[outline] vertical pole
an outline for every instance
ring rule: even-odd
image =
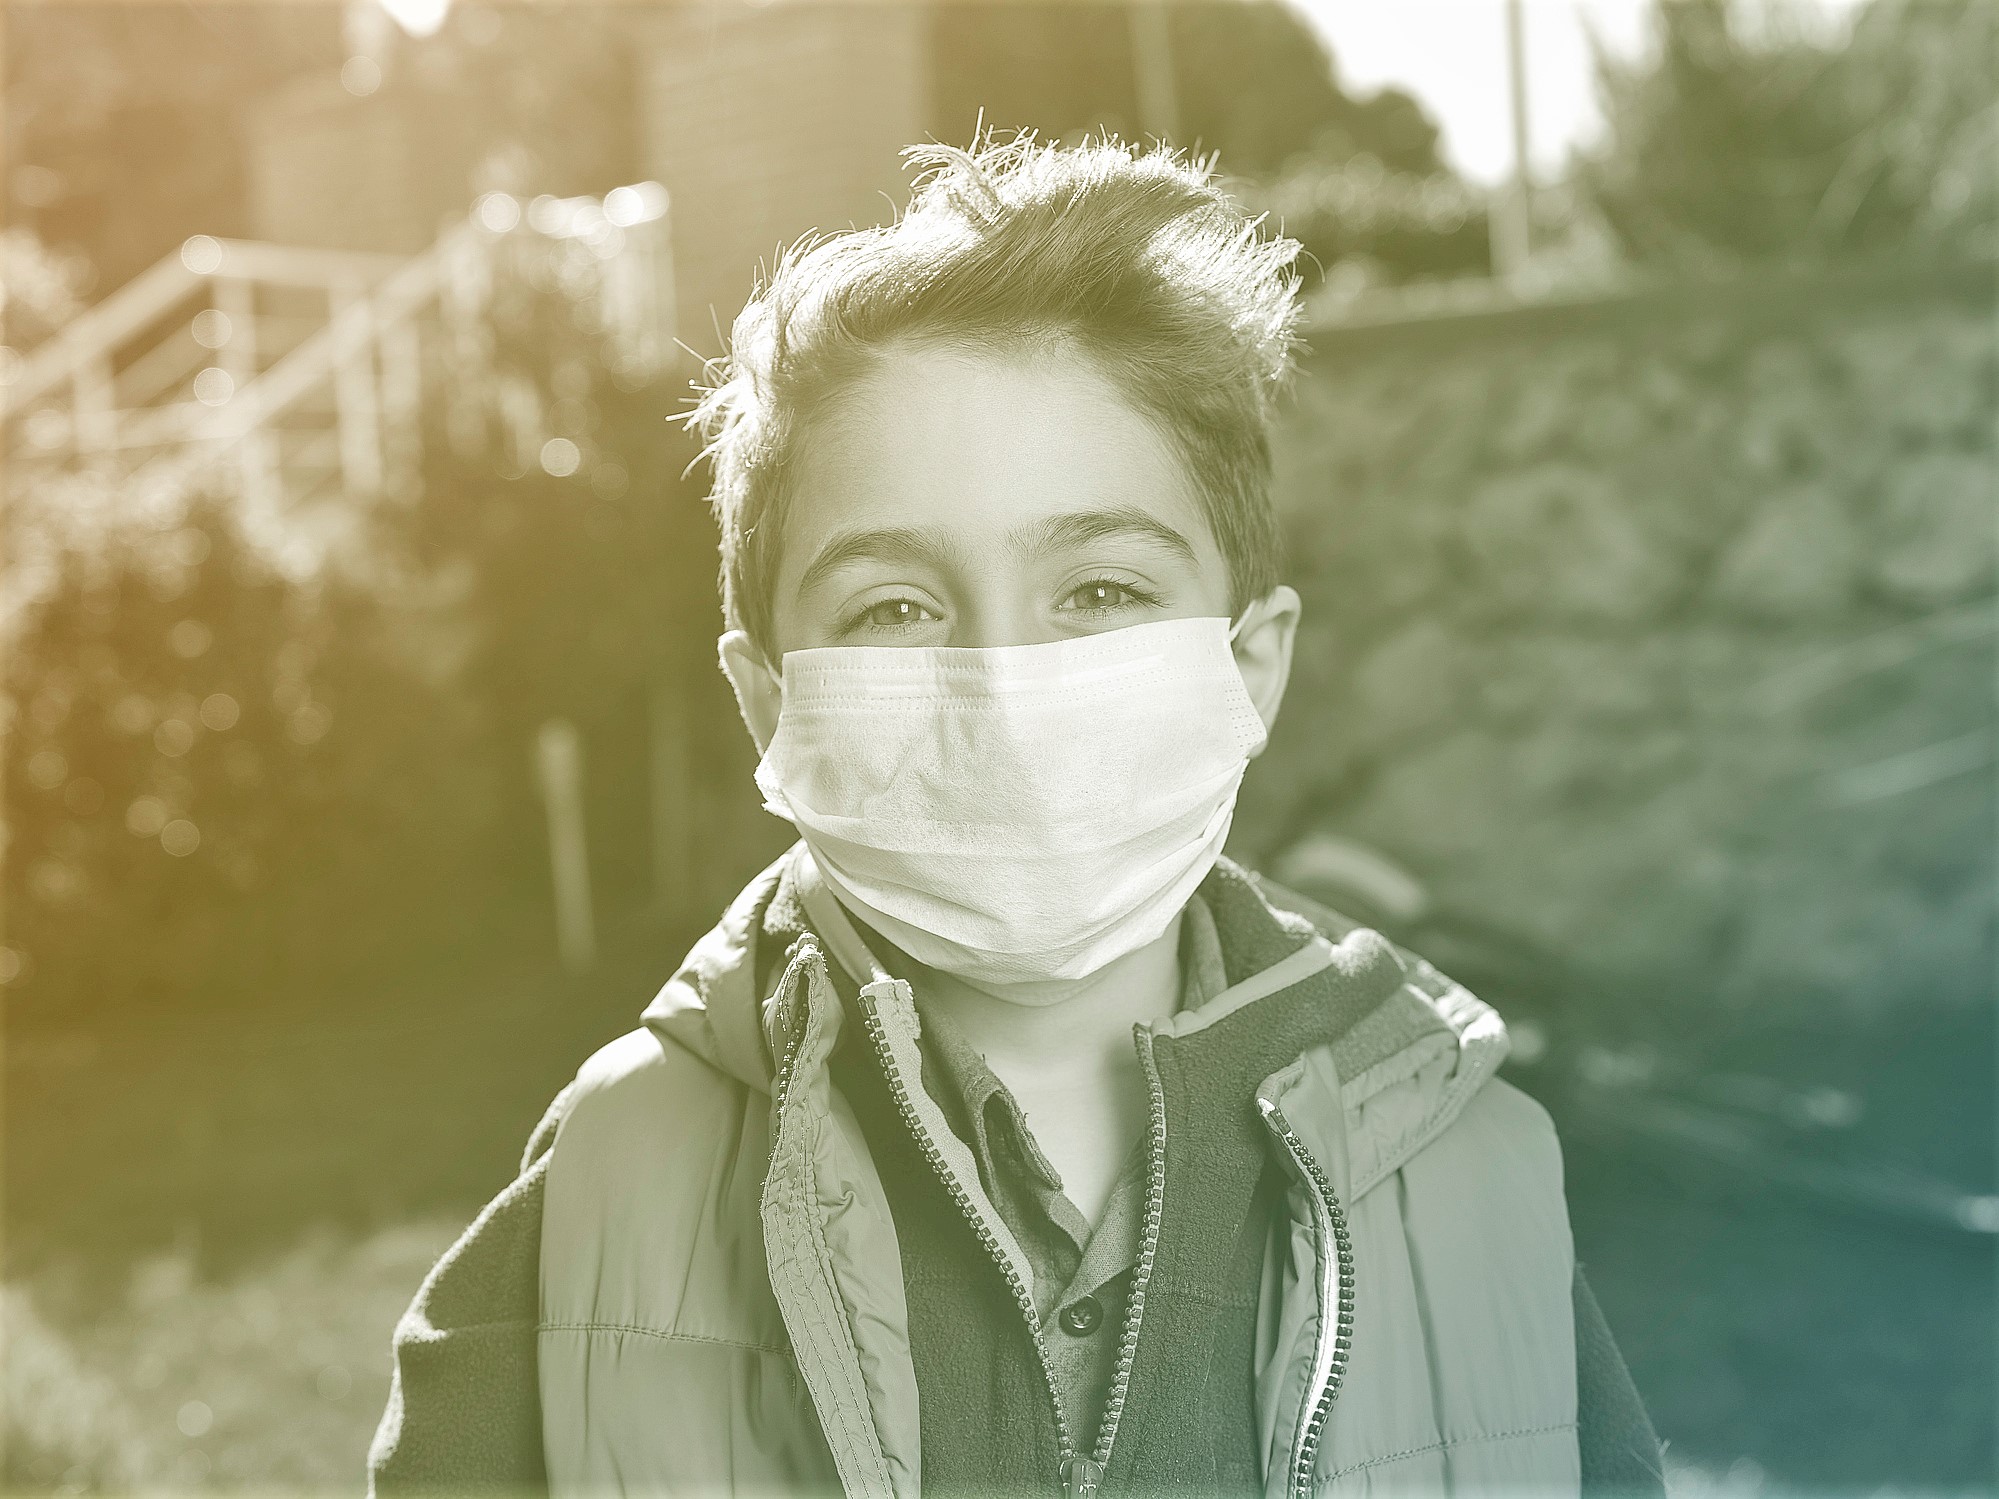
[[[1524,0],[1506,0],[1505,15],[1510,110],[1514,168],[1511,182],[1504,188],[1495,216],[1493,242],[1494,271],[1503,280],[1516,279],[1532,254],[1532,189],[1524,19]]]
[[[1168,0],[1128,0],[1127,11],[1133,60],[1135,93],[1142,131],[1168,142],[1177,141],[1180,131],[1177,90],[1172,51]]]
[[[488,452],[488,411],[494,400],[491,360],[491,333],[485,318],[485,305],[493,273],[493,250],[472,226],[464,225],[446,231],[440,242],[445,247],[446,273],[441,290],[441,309],[445,325],[447,431],[454,453],[467,462],[481,461]]]
[[[648,285],[653,297],[653,318],[654,336],[659,353],[658,368],[664,368],[675,362],[677,327],[677,293],[673,244],[673,213],[671,202],[660,219],[648,226],[651,232],[646,236],[645,262],[648,270]]]
[[[220,352],[221,364],[239,392],[256,376],[257,364],[254,286],[241,278],[229,277],[213,279],[215,307],[228,319],[229,335]]]
[[[607,308],[619,348],[618,373],[634,381],[656,376],[662,364],[658,289],[655,283],[656,265],[653,246],[658,225],[649,221],[628,228],[622,250],[606,267],[608,300]]]
[[[330,293],[330,309],[336,328],[337,363],[334,376],[339,449],[344,487],[350,495],[375,495],[381,490],[382,474],[380,424],[374,366],[374,332],[371,306],[352,281],[339,284]]]
[[[594,930],[582,793],[582,752],[578,732],[567,720],[553,719],[542,724],[537,737],[537,766],[547,815],[558,946],[563,965],[573,972],[588,971],[595,958]]]
[[[253,382],[259,370],[254,283],[239,278],[219,278],[214,281],[216,307],[228,319],[229,335],[221,351],[222,368],[230,375],[238,396]],[[243,436],[238,451],[239,478],[246,506],[264,522],[275,521],[281,502],[271,435],[265,426],[261,425]]]
[[[692,846],[691,827],[693,809],[691,759],[687,717],[677,699],[672,678],[663,673],[653,679],[650,708],[651,776],[654,894],[655,905],[662,913],[673,914],[687,905]]]

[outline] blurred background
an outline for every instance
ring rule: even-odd
[[[1498,1005],[1516,1037],[1510,1072],[1563,1129],[1577,1246],[1688,1494],[1993,1492],[1995,1480],[1994,844],[1995,196],[1994,8],[1982,0],[1765,3],[1527,0],[587,4],[7,3],[5,7],[4,559],[4,1475],[9,1492],[353,1491],[387,1388],[389,1330],[434,1256],[503,1184],[545,1103],[593,1048],[621,1032],[728,898],[788,840],[752,792],[750,749],[716,668],[715,533],[677,416],[758,270],[794,234],[883,221],[907,194],[897,148],[992,127],[1155,135],[1199,149],[1308,250],[1309,352],[1277,445],[1278,496],[1307,616],[1287,715],[1244,792],[1235,853],[1392,934]]]

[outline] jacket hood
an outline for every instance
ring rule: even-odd
[[[801,841],[765,869],[732,901],[714,928],[698,939],[674,974],[641,1013],[642,1024],[660,1040],[680,1047],[756,1091],[769,1093],[774,1067],[764,1016],[770,990],[807,928],[796,896],[797,870],[804,847]]]
[[[1293,982],[1315,983],[1340,1013],[1331,1059],[1350,1109],[1391,1085],[1427,1075],[1438,1080],[1398,1129],[1409,1148],[1387,1152],[1401,1158],[1443,1126],[1507,1054],[1507,1035],[1496,1013],[1421,959],[1395,948],[1386,938],[1222,858],[1200,888],[1215,917],[1229,988],[1206,1004],[1163,1022],[1167,1034],[1185,1034]],[[642,1012],[642,1022],[658,1039],[691,1053],[755,1091],[769,1093],[774,1070],[771,1008],[778,981],[803,941],[822,947],[805,910],[817,873],[802,842],[793,845],[744,889]]]

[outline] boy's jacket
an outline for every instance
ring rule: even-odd
[[[433,1269],[397,1330],[395,1386],[371,1455],[371,1488],[387,1491],[758,1493],[821,1491],[914,1497],[921,1486],[918,1403],[898,1242],[880,1178],[826,1064],[848,1020],[828,964],[840,960],[859,985],[863,1036],[906,1081],[909,1122],[1005,1267],[1021,1253],[981,1190],[974,1163],[919,1085],[916,1013],[908,986],[866,966],[869,961],[799,845],[750,885],[644,1012],[644,1025],[598,1052],[556,1100],[530,1143],[520,1175]],[[1223,931],[1251,926],[1269,963],[1151,1030],[1182,1036],[1296,985],[1341,1018],[1334,1041],[1302,1053],[1255,1090],[1270,1149],[1291,1182],[1285,1219],[1274,1228],[1262,1278],[1254,1398],[1267,1495],[1532,1491],[1575,1494],[1579,1487],[1573,1257],[1557,1138],[1543,1109],[1494,1075],[1508,1044],[1495,1012],[1380,936],[1268,886],[1224,859],[1202,888]]]

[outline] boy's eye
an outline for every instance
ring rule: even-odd
[[[939,617],[913,599],[899,597],[879,601],[862,612],[855,623],[876,629],[890,630],[935,620]]]
[[[1100,613],[1128,607],[1134,604],[1149,604],[1158,602],[1157,596],[1126,581],[1107,577],[1088,580],[1074,589],[1062,603],[1061,608],[1084,613]]]

